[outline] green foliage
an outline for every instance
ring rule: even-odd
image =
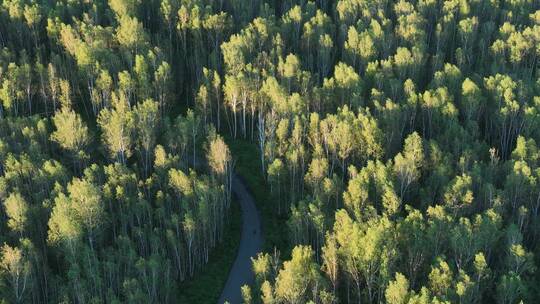
[[[526,0],[502,1],[358,1],[247,1],[167,0],[31,1],[7,0],[0,5],[0,236],[2,244],[0,267],[0,302],[140,303],[215,302],[232,261],[239,234],[239,211],[231,208],[233,165],[255,196],[263,221],[266,251],[254,260],[255,283],[243,289],[245,303],[503,303],[534,302],[537,298],[540,221],[540,158],[537,145],[540,140],[540,85],[538,68],[540,16],[538,2]]]
[[[299,303],[304,302],[308,292],[314,289],[314,287],[318,285],[321,279],[317,265],[313,259],[313,251],[308,247],[303,247],[302,246],[293,248],[291,260],[284,262],[283,269],[279,271],[276,280],[275,292],[278,299],[285,302],[292,303]]]
[[[114,100],[113,109],[105,109],[100,112],[97,122],[102,129],[102,137],[103,141],[106,145],[111,158],[116,159],[121,163],[125,164],[132,153],[133,135],[135,127],[134,122],[133,113],[128,107],[127,101],[122,96],[118,99]]]
[[[7,223],[9,228],[13,231],[20,234],[24,232],[28,217],[28,204],[22,196],[18,193],[13,193],[8,196],[4,202],[5,212],[9,219]]]
[[[89,129],[78,114],[72,110],[64,108],[57,112],[52,119],[54,125],[56,129],[51,135],[51,139],[58,144],[64,149],[68,151],[74,159],[74,160],[83,161],[88,157],[86,150],[91,142],[91,137]]]

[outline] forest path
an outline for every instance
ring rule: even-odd
[[[221,295],[218,304],[222,304],[227,301],[231,304],[240,304],[242,300],[241,293],[241,287],[245,284],[250,284],[254,282],[254,275],[252,269],[251,257],[255,257],[262,249],[263,239],[261,232],[261,226],[259,214],[256,208],[255,201],[247,189],[246,185],[236,174],[233,178],[233,191],[236,195],[241,206],[242,216],[242,228],[240,244],[235,261],[230,271],[228,278]]]

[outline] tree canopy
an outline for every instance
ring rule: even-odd
[[[540,213],[540,4],[536,1],[423,0],[332,0],[275,1],[265,0],[161,0],[57,1],[3,0],[0,6],[0,303],[180,303],[201,271],[216,271],[204,266],[228,253],[217,250],[232,226],[234,164],[254,179],[246,181],[257,198],[266,236],[265,251],[253,258],[254,283],[240,290],[245,303],[533,303],[540,298]],[[214,285],[203,288],[208,292],[222,289]],[[275,233],[285,242],[273,242]]]

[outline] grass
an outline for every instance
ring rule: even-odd
[[[288,231],[286,223],[287,219],[286,215],[279,216],[275,211],[276,205],[273,201],[261,169],[260,155],[258,147],[254,144],[246,140],[240,139],[233,139],[228,136],[224,136],[227,143],[236,162],[235,167],[237,174],[241,176],[246,183],[255,200],[261,216],[264,239],[264,252],[272,253],[276,247],[280,252],[281,258],[289,258],[291,249],[288,240]]]
[[[209,262],[196,272],[193,278],[180,284],[179,289],[178,303],[182,303],[213,304],[217,302],[228,277],[230,270],[236,257],[240,241],[242,223],[240,206],[238,202],[234,199],[231,205],[230,221],[228,227],[226,227],[222,242],[212,249],[209,258]]]

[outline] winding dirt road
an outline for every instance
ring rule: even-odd
[[[253,198],[247,189],[246,185],[236,174],[233,179],[233,191],[236,195],[241,206],[242,216],[242,228],[240,244],[235,261],[231,269],[226,283],[219,300],[217,304],[222,304],[227,302],[231,304],[240,304],[242,300],[241,295],[241,287],[245,284],[252,284],[254,281],[254,275],[252,269],[251,257],[255,257],[262,249],[263,242],[263,238],[261,234],[261,227],[259,215]]]

